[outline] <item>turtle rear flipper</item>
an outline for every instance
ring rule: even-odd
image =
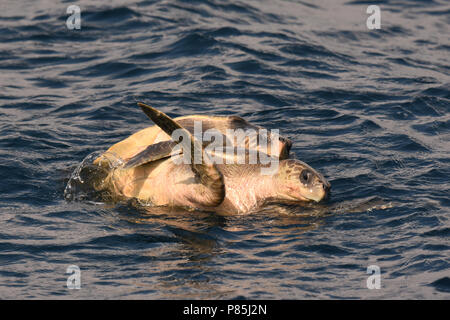
[[[154,108],[143,103],[138,103],[138,104],[147,116],[166,133],[170,136],[178,129],[179,136],[188,139],[188,141],[182,141],[184,148],[189,148],[190,160],[190,165],[192,170],[196,176],[196,178],[205,188],[205,193],[208,193],[204,199],[208,199],[207,203],[202,203],[202,205],[211,206],[218,206],[225,199],[225,188],[223,175],[220,172],[204,151],[202,144],[188,131],[164,113]],[[196,155],[200,155],[200,159],[197,159]]]
[[[131,158],[126,162],[123,168],[128,169],[134,168],[144,164],[158,160],[167,158],[182,151],[180,150],[176,153],[172,153],[172,148],[178,144],[175,141],[169,140],[168,141],[164,141],[154,144],[148,146],[147,148]]]

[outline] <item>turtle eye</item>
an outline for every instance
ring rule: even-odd
[[[308,184],[309,179],[311,175],[310,171],[306,169],[304,169],[300,174],[300,181],[304,184]]]

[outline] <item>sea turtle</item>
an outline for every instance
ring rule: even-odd
[[[212,211],[225,214],[248,213],[269,202],[290,201],[320,201],[328,196],[330,189],[330,184],[321,174],[302,161],[288,158],[291,145],[290,140],[251,124],[239,116],[186,116],[173,119],[157,109],[142,103],[137,104],[156,125],[142,130],[115,144],[92,163],[109,171],[107,177],[95,184],[95,188],[106,190],[110,193],[126,199],[136,199],[144,203],[158,206],[181,207]],[[195,131],[200,128],[205,134],[209,128],[224,138],[215,146],[227,146],[222,150],[209,148],[212,141],[203,142]],[[239,142],[235,135],[238,130],[247,131],[255,130],[257,134],[256,145],[248,135]],[[263,138],[267,140],[267,145],[260,143]],[[256,161],[251,157],[257,153]],[[273,169],[268,175],[269,168]]]

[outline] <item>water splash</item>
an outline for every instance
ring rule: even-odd
[[[98,158],[104,153],[100,151],[96,151],[85,157],[72,173],[68,181],[64,191],[64,198],[68,201],[85,201],[104,202],[113,200],[114,197],[106,186],[108,177],[111,171],[119,166],[123,165],[123,161],[118,157],[110,153],[108,153],[103,156],[101,165],[93,163]]]

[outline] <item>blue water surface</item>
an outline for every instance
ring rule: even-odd
[[[27,1],[8,0],[0,6],[0,298],[5,299],[142,299],[360,299],[448,299],[450,295],[450,189],[449,185],[450,169],[450,6],[446,0],[378,1],[381,11],[381,30],[368,30],[366,8],[374,1],[284,1],[280,0],[240,1],[198,0]],[[319,206],[325,214],[299,207],[270,207],[250,215],[224,217],[202,212],[143,212],[128,203],[109,204],[86,200],[66,201],[63,191],[76,166],[88,155],[102,150],[152,123],[136,107],[136,101],[145,101],[172,116],[195,114],[239,115],[256,124],[276,130],[293,139],[293,155],[322,172],[333,185],[331,200]],[[73,3],[81,8],[81,29],[68,30],[66,8]],[[70,264],[81,268],[81,290],[69,290],[66,284]],[[369,290],[367,269],[371,264],[380,267],[382,288]]]

